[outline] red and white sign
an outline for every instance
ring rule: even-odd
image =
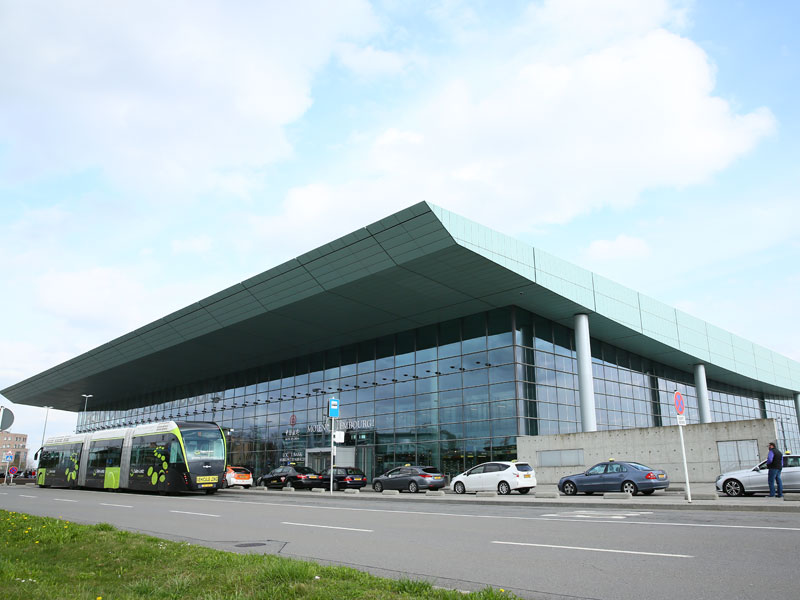
[[[676,411],[678,415],[682,415],[685,409],[685,405],[684,400],[680,392],[676,391],[674,395],[674,403]]]

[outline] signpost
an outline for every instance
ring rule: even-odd
[[[4,474],[4,484],[8,484],[8,477],[10,469],[9,467],[11,462],[13,462],[14,458],[14,454],[11,452],[6,452],[3,457],[3,462],[5,463]]]
[[[328,415],[331,420],[331,453],[329,475],[330,473],[330,493],[333,494],[334,480],[335,448],[335,421],[339,416],[339,401],[335,398],[330,398],[328,405]]]
[[[684,414],[685,408],[685,403],[683,398],[679,391],[676,390],[674,394],[674,403],[678,422],[681,445],[686,487],[686,496],[689,503],[691,503],[691,493],[688,472],[688,468],[686,456],[683,429],[686,424],[686,418]]]

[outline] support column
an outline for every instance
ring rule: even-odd
[[[594,394],[590,338],[588,315],[584,314],[576,314],[574,319],[579,388],[579,394],[581,410],[582,432],[592,432],[597,431]]]
[[[700,423],[712,423],[705,368],[703,364],[698,363],[694,365],[694,381],[697,394],[699,414]]]
[[[797,419],[798,424],[800,424],[800,393],[796,393],[794,397],[795,407]]]

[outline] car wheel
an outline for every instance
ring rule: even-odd
[[[411,481],[408,486],[408,491],[412,493],[417,493],[419,489],[419,487],[417,483],[413,481]]]
[[[637,495],[638,489],[634,482],[626,481],[622,483],[621,491],[629,493],[633,496]]]
[[[562,491],[565,495],[570,496],[577,494],[577,486],[571,481],[566,481],[562,487]]]
[[[227,480],[223,479],[221,487],[224,489],[228,488],[228,485]]]
[[[287,479],[284,485],[285,488],[292,488],[293,486],[292,481]]]
[[[374,482],[373,487],[374,491],[380,494],[383,490],[383,484],[380,482]]]
[[[465,487],[463,483],[459,481],[460,482],[456,482],[453,488],[455,493],[458,494],[464,494],[466,490],[465,491]]]
[[[529,493],[530,492],[530,488],[520,488],[522,489],[518,489],[518,491],[519,493],[524,495]]]
[[[738,480],[734,479],[729,479],[724,482],[723,487],[723,491],[729,496],[736,497],[744,495],[744,489],[742,484]]]
[[[511,490],[511,488],[507,481],[501,481],[498,485],[498,493],[501,495],[506,495],[510,494]]]
[[[645,495],[651,495],[653,494],[655,490],[644,490],[641,492]]]

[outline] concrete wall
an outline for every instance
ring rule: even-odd
[[[672,484],[684,484],[684,475],[678,426],[670,426],[542,436],[522,436],[517,438],[519,460],[528,462],[535,466],[538,484],[555,484],[563,476],[580,472],[597,463],[610,459],[636,461],[655,468],[665,469]],[[757,439],[760,459],[766,458],[768,443],[777,439],[775,422],[772,418],[752,420],[690,425],[683,427],[690,483],[713,483],[721,472],[717,441],[748,440]],[[538,464],[537,451],[548,450],[566,450],[583,448],[585,464],[559,467],[542,467]]]

